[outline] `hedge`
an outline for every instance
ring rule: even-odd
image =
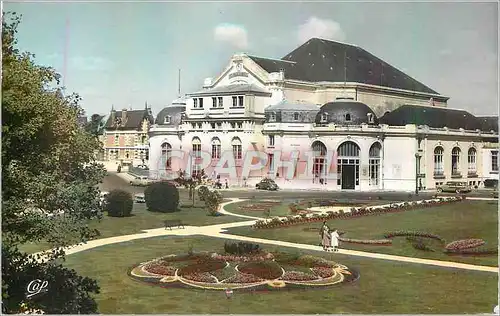
[[[176,186],[172,183],[165,181],[160,182],[156,182],[149,185],[144,192],[146,204],[148,211],[168,213],[177,211],[179,204],[179,192]]]

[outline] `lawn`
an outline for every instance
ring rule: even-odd
[[[231,300],[226,299],[223,291],[200,290],[179,288],[162,288],[135,281],[127,276],[127,272],[133,265],[162,256],[175,253],[186,253],[191,246],[194,251],[223,251],[224,240],[206,237],[161,237],[134,241],[101,247],[68,256],[65,265],[76,270],[81,274],[98,280],[101,287],[101,293],[97,295],[100,313],[111,314],[249,314],[288,314],[393,313],[409,314],[418,313],[449,314],[478,313],[491,313],[497,301],[497,274],[493,273],[442,268],[379,260],[349,257],[344,255],[305,251],[300,253],[321,256],[341,263],[360,271],[361,277],[356,283],[340,285],[323,289],[309,290],[250,292],[235,292]],[[275,250],[296,252],[298,250],[263,246],[269,251]]]
[[[328,221],[329,227],[338,229],[347,233],[343,237],[355,239],[382,239],[385,232],[401,230],[421,231],[439,235],[448,242],[461,239],[478,238],[485,240],[487,248],[498,248],[498,205],[496,201],[466,201],[432,208],[428,208],[398,213],[393,213],[376,216],[369,216],[342,220],[338,219]],[[395,237],[392,246],[381,246],[361,245],[349,243],[342,243],[341,248],[406,256],[494,266],[498,265],[498,255],[480,256],[449,256],[438,250],[442,246],[434,244],[436,252],[428,252],[414,249],[412,245],[403,237]],[[322,223],[305,224],[282,228],[256,230],[249,227],[241,227],[228,229],[228,234],[232,234],[316,245],[320,243],[319,231],[310,229],[320,227]]]
[[[219,224],[244,220],[244,219],[232,216],[209,216],[203,205],[203,202],[195,201],[195,207],[191,207],[189,202],[184,201],[183,206],[178,212],[170,213],[160,213],[147,211],[146,204],[140,204],[134,203],[134,208],[131,217],[108,217],[105,212],[102,221],[94,220],[89,223],[90,228],[98,229],[101,234],[98,238],[104,238],[139,233],[144,230],[164,227],[164,220],[175,219],[181,220],[183,224],[193,226],[202,226],[215,224]],[[45,242],[39,243],[29,243],[21,246],[20,249],[25,252],[32,253],[52,248],[51,245]]]
[[[265,203],[265,200],[256,200],[252,199],[228,205],[225,209],[230,212],[236,214],[258,217],[262,217],[263,218],[267,216],[264,211],[256,210],[250,210],[240,209],[240,206],[253,205],[263,203]],[[303,200],[291,199],[284,199],[281,204],[276,205],[270,208],[270,217],[279,216],[286,216],[291,215],[288,204]],[[394,201],[382,200],[367,200],[365,201],[356,201],[356,207],[363,206],[367,206],[382,205],[394,203]],[[345,207],[346,210],[354,206],[350,205]],[[351,199],[348,203],[354,203]]]

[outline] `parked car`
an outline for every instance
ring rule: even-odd
[[[437,192],[449,192],[462,193],[466,193],[471,192],[471,189],[466,182],[457,182],[451,181],[437,187]]]
[[[148,166],[143,164],[144,165],[138,165],[137,168],[145,170],[149,170]]]
[[[145,195],[143,194],[135,194],[134,197],[134,202],[137,203],[143,203],[147,202],[145,200]]]
[[[130,185],[135,186],[146,186],[153,182],[147,178],[149,177],[145,176],[140,176],[138,177],[137,177],[131,181],[130,180]]]
[[[267,178],[263,179],[260,182],[256,184],[256,189],[273,191],[278,190],[278,186],[275,182],[274,180]]]

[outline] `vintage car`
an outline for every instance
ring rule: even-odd
[[[140,194],[135,194],[134,197],[134,202],[137,203],[143,203],[147,202],[145,200],[145,195],[142,193],[138,193]]]
[[[140,176],[138,177],[137,177],[131,181],[130,180],[130,185],[135,186],[146,186],[153,182],[147,178],[149,177],[145,176]]]
[[[451,182],[446,182],[446,183],[437,187],[437,192],[448,192],[463,193],[467,193],[471,192],[471,189],[466,182],[461,182],[449,181]]]
[[[278,186],[273,179],[265,178],[260,181],[260,182],[256,184],[256,189],[263,190],[274,191],[278,190]]]

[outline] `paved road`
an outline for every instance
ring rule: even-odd
[[[419,200],[429,198],[436,193],[432,192],[421,192],[418,196],[404,192],[367,192],[323,191],[291,191],[281,190],[277,192],[263,191],[258,191],[254,189],[245,190],[222,190],[225,197],[230,198],[236,197],[243,198],[253,198],[251,197],[282,199],[322,198],[329,199],[356,199],[360,200],[377,199],[380,197],[384,200],[390,201],[407,200]],[[133,194],[144,192],[144,187],[136,187],[132,186],[125,180],[114,173],[110,173],[105,178],[100,187],[102,191],[110,191],[114,189],[120,189],[125,190]],[[467,194],[468,197],[491,197],[491,191],[478,191]],[[455,194],[440,194],[446,196],[452,196]]]

